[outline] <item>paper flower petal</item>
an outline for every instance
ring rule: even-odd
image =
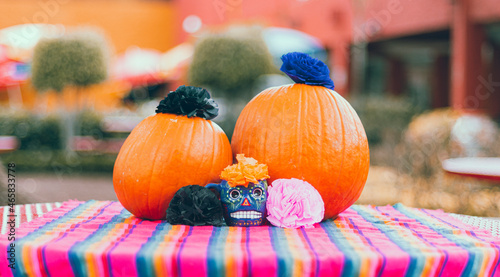
[[[285,54],[281,58],[283,62],[280,70],[287,74],[294,82],[310,85],[322,86],[334,90],[334,84],[330,77],[330,71],[326,64],[319,60],[311,57],[305,53],[295,52]]]
[[[266,203],[267,210],[268,214],[267,218],[270,223],[278,227],[293,228],[305,227],[310,228],[314,224],[322,221],[324,217],[324,203],[318,191],[310,184],[304,181],[297,179],[276,179],[268,189],[269,196]]]
[[[168,113],[180,115],[185,115],[189,117],[197,116],[209,120],[215,118],[218,114],[219,109],[217,104],[211,97],[208,91],[202,88],[191,86],[186,86],[182,85],[174,91],[169,93],[160,103],[157,107],[156,113]]]
[[[263,164],[259,164],[257,160],[249,157],[245,157],[244,154],[237,154],[237,159],[238,163],[230,166],[226,167],[220,175],[221,179],[226,180],[230,186],[234,187],[240,185],[246,186],[250,183],[257,183],[262,180],[269,178],[267,165]]]

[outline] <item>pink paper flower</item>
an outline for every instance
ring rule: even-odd
[[[274,225],[279,227],[294,228],[304,227],[309,228],[314,224],[322,221],[324,217],[324,203],[321,196],[313,186],[307,182],[295,178],[291,179],[278,179],[272,182],[272,184],[268,189],[268,198],[266,204],[269,222]]]

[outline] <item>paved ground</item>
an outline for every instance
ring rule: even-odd
[[[17,189],[18,193],[24,195],[32,203],[57,202],[65,201],[71,199],[84,201],[93,199],[98,200],[117,200],[113,187],[111,174],[100,174],[80,175],[74,176],[50,174],[46,173],[42,174],[38,173],[24,173],[17,176]]]

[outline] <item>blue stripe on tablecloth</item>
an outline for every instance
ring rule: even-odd
[[[163,242],[166,234],[172,229],[172,225],[165,222],[162,222],[157,225],[155,229],[151,235],[147,240],[141,247],[137,253],[136,256],[137,272],[138,276],[148,276],[155,277],[156,275],[154,263],[154,254],[159,245]]]
[[[361,258],[357,252],[354,249],[347,238],[343,235],[341,230],[335,225],[334,221],[328,220],[320,223],[320,225],[328,236],[330,241],[343,253],[344,259],[344,264],[342,270],[341,276],[345,277],[356,276],[360,275]]]
[[[410,260],[407,271],[405,276],[420,276],[423,272],[426,261],[426,257],[422,253],[420,249],[404,243],[407,241],[404,237],[400,236],[398,232],[394,232],[392,228],[379,219],[375,217],[368,212],[364,211],[362,207],[357,206],[353,206],[351,209],[361,215],[365,221],[370,223],[374,227],[380,231],[390,240],[401,249],[410,256]],[[409,226],[405,223],[404,225],[410,230]]]
[[[464,270],[462,273],[462,276],[473,276],[473,272],[477,272],[481,268],[482,262],[484,258],[483,252],[477,249],[477,248],[473,243],[462,241],[452,234],[450,235],[451,231],[448,229],[440,228],[436,226],[432,223],[424,219],[420,216],[406,207],[397,203],[394,208],[409,218],[413,218],[422,224],[428,227],[448,240],[458,246],[467,251],[468,255],[468,260]],[[432,215],[428,214],[434,218]],[[451,226],[450,224],[447,225]]]
[[[106,264],[105,264],[108,275],[111,277],[113,276],[112,270],[111,253],[118,245],[131,235],[136,227],[144,222],[145,221],[141,221],[134,225],[130,228],[127,228],[127,233],[114,243],[112,247],[108,248],[110,249],[105,253],[106,257]],[[128,212],[126,213],[128,214],[125,219],[129,218],[131,214]]]
[[[226,276],[225,267],[225,249],[224,244],[226,241],[229,230],[229,227],[213,227],[212,233],[209,239],[209,243],[207,249],[207,273],[209,277]]]
[[[302,234],[313,254],[315,258],[315,276],[317,277],[320,271],[320,265],[319,258],[318,254],[314,248],[309,238],[306,233],[304,228],[301,228],[301,230]]]
[[[372,243],[371,239],[369,237],[365,236],[363,232],[352,219],[353,218],[348,218],[349,221],[355,230],[357,230],[357,233],[362,236],[369,245],[378,253],[379,253],[382,258],[382,263],[378,271],[377,277],[378,276],[379,277],[383,271],[385,267],[386,263],[386,258],[382,251]],[[366,218],[363,217],[363,218],[366,222]],[[374,227],[378,229],[380,229],[375,226]]]
[[[269,227],[269,230],[271,241],[272,246],[275,253],[278,268],[277,269],[278,276],[292,276],[293,272],[293,266],[294,262],[292,254],[287,241],[286,235],[283,228],[275,227]]]
[[[424,238],[421,234],[417,232],[413,232],[411,228],[408,223],[403,223],[403,226],[412,232],[419,237],[424,241],[436,248],[436,250],[441,251],[444,253],[444,260],[441,266],[438,276],[442,276],[443,271],[446,265],[449,258],[449,256],[448,251],[444,250],[440,250],[435,244]],[[409,249],[404,249],[407,248],[404,244],[402,245],[399,244],[395,241],[388,235],[387,237],[390,239],[406,252],[409,253],[413,253],[413,249],[411,252]],[[376,210],[382,214],[384,212],[380,211],[380,207],[375,207]],[[398,221],[397,218],[396,221]]]
[[[67,221],[67,219],[72,217],[76,214],[81,213],[94,203],[92,202],[86,202],[78,205],[70,210],[62,216],[44,224],[20,239],[17,239],[16,248],[16,253],[22,253],[21,251],[23,248],[25,241],[29,241],[34,240],[47,231],[51,230],[59,224]],[[22,255],[16,255],[16,262],[19,266],[16,267],[16,269],[12,269],[13,276],[27,276],[27,274],[22,257]],[[44,250],[45,246],[42,250],[42,261],[44,266],[43,270],[45,270],[46,275],[49,276],[51,275],[47,272],[47,265],[45,259]]]
[[[452,228],[460,229],[459,227],[434,215],[430,214],[427,210],[423,209],[419,209],[419,210],[433,218],[438,220],[448,225],[454,227]],[[497,244],[493,244],[493,245],[497,250],[497,261],[496,265],[492,268],[492,271],[491,276],[493,276],[497,269],[499,265],[500,261],[500,248]],[[489,243],[485,240],[479,237],[472,231],[470,231],[471,235],[478,240],[483,241],[481,242],[487,243],[491,245],[491,243]]]
[[[100,226],[100,228],[82,240],[72,245],[68,251],[68,255],[71,267],[76,277],[81,277],[88,276],[89,272],[88,273],[87,265],[85,257],[85,251],[88,247],[90,245],[98,241],[114,227],[115,223],[124,221],[123,215],[126,214],[126,210],[122,210],[122,212],[112,217],[106,222]],[[111,201],[109,204],[99,209],[99,212],[89,219],[81,223],[76,224],[73,228],[70,229],[70,233],[72,231],[81,225],[88,223],[96,219],[98,216],[103,214],[106,208],[107,208],[113,204]]]

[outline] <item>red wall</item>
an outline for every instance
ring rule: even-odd
[[[363,30],[368,37],[368,41],[408,35],[423,33],[430,31],[441,30],[449,28],[452,15],[451,1],[435,0],[420,0],[416,1],[408,0],[367,0],[364,5],[355,6],[356,12],[356,19],[358,23],[355,28]]]
[[[472,3],[471,15],[474,21],[481,23],[487,23],[496,21],[500,21],[500,2],[497,0],[473,0]]]
[[[450,28],[453,17],[453,1],[465,1],[463,0],[372,0],[367,0],[364,4],[354,3],[355,23],[354,30],[355,36],[359,36],[361,30],[369,41],[410,35],[448,29]],[[476,23],[487,23],[500,21],[500,2],[497,0],[472,0],[470,3],[470,11],[472,20]]]

